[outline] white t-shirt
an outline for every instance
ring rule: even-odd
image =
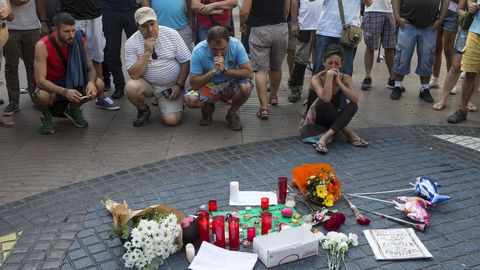
[[[322,10],[317,28],[316,34],[331,37],[340,38],[343,30],[342,23],[340,18],[340,14],[337,0],[324,0],[322,7]],[[343,0],[345,23],[349,25],[353,25],[360,26],[360,0]]]
[[[323,0],[300,0],[300,4],[299,9],[298,18],[299,30],[315,30],[317,27],[321,11]]]
[[[372,5],[368,6],[370,7],[365,7],[365,12],[384,12],[393,13],[391,2],[390,0],[373,0]]]
[[[158,57],[156,60],[150,59],[145,73],[143,76],[144,79],[151,83],[156,90],[163,90],[176,83],[180,72],[181,64],[182,64],[190,60],[191,54],[183,40],[176,30],[163,26],[159,26],[159,34],[154,47],[155,52]],[[144,53],[144,39],[139,30],[137,31],[125,42],[125,59],[127,71],[133,66]]]

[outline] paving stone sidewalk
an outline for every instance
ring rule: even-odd
[[[440,191],[455,198],[430,211],[432,225],[425,233],[416,233],[433,255],[434,259],[396,262],[377,262],[361,232],[364,228],[356,224],[346,204],[342,200],[334,206],[348,216],[346,224],[342,227],[342,232],[356,232],[360,237],[360,245],[347,253],[346,263],[349,269],[480,269],[480,234],[477,223],[480,215],[480,183],[478,177],[480,170],[480,157],[476,138],[480,138],[480,128],[417,125],[413,126],[362,129],[358,132],[371,143],[367,149],[355,148],[345,143],[339,137],[329,148],[331,152],[325,156],[317,154],[311,146],[302,144],[296,137],[230,147],[183,156],[152,163],[74,184],[4,205],[0,207],[0,236],[20,229],[23,233],[1,269],[123,269],[123,264],[120,258],[124,251],[118,238],[110,239],[109,234],[112,227],[112,218],[99,201],[108,198],[120,201],[126,200],[132,208],[136,209],[163,202],[190,214],[211,198],[215,198],[222,209],[228,209],[228,182],[238,180],[243,190],[275,190],[277,175],[290,175],[291,168],[306,163],[331,163],[343,184],[344,192],[362,192],[404,188],[418,176],[429,176],[444,185]],[[322,250],[318,256],[287,264],[275,269],[324,269],[326,265],[324,254]],[[181,251],[170,257],[160,269],[186,269],[188,265],[184,255]],[[356,205],[401,217],[399,212],[386,205],[359,200],[355,200]],[[373,221],[370,228],[385,228],[400,227],[395,223],[371,216]],[[448,140],[457,137],[469,142],[461,146]],[[257,262],[255,269],[265,269],[261,262]],[[434,135],[450,135],[450,137],[435,137]]]

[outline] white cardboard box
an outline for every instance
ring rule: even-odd
[[[318,238],[309,230],[301,226],[285,230],[279,232],[255,237],[253,243],[253,252],[257,254],[266,267],[268,268],[293,261],[316,255],[318,254],[319,243]]]

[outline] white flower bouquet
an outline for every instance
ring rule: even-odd
[[[108,200],[104,203],[108,211],[112,213],[115,227],[115,231],[124,244],[126,251],[122,258],[125,260],[125,267],[148,270],[151,269],[157,269],[160,264],[172,254],[180,250],[183,245],[182,238],[182,230],[180,224],[184,217],[183,213],[165,205],[159,205],[151,206],[141,210],[133,211],[129,209],[127,203],[119,204],[111,200]]]
[[[344,262],[344,258],[345,254],[348,250],[350,243],[353,247],[358,245],[358,237],[356,234],[350,233],[347,238],[345,234],[332,231],[328,232],[326,236],[319,232],[318,234],[320,243],[325,251],[326,250],[328,266],[328,270],[338,270]]]

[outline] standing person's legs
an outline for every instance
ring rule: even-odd
[[[439,88],[438,79],[441,67],[442,57],[442,49],[445,56],[447,71],[449,71],[452,63],[454,53],[454,49],[455,37],[457,33],[458,29],[458,17],[456,12],[449,10],[447,16],[442,24],[442,29],[439,30],[437,34],[437,41],[435,55],[435,61],[433,67],[433,77],[429,84],[430,88]]]
[[[3,48],[5,44],[8,39],[8,30],[6,27],[2,27],[4,28],[0,29],[0,68],[3,56]],[[0,116],[0,125],[9,126],[13,126],[14,124],[14,122],[9,119],[6,118],[1,115]],[[0,105],[4,103],[3,99],[0,99]]]
[[[403,85],[403,80],[404,76],[410,73],[410,67],[411,61],[417,42],[417,28],[409,24],[404,25],[406,26],[398,28],[398,34],[397,39],[396,50],[393,69],[395,77],[395,83],[394,88],[391,94],[391,99],[396,100],[400,99],[401,95],[404,90]]]
[[[105,37],[103,31],[102,15],[96,18],[88,20],[76,20],[76,26],[77,30],[81,30],[85,33],[86,37],[87,45],[90,55],[92,58],[95,69],[98,77],[102,78],[103,74],[102,67],[101,63],[104,61],[104,50],[106,43]]]
[[[288,23],[288,36],[287,55],[287,62],[289,74],[289,82],[290,82],[292,75],[294,66],[296,49],[297,39],[293,34],[291,31],[291,23]]]
[[[187,24],[187,26],[181,29],[178,29],[177,31],[180,35],[187,46],[187,47],[191,53],[193,50],[193,33],[190,27]]]
[[[270,65],[269,69],[270,87],[270,94],[269,101],[272,105],[276,105],[278,103],[278,99],[277,95],[281,81],[282,75],[282,68],[281,68],[289,42],[287,38],[288,33],[287,24],[284,23],[275,25],[269,27],[272,43],[271,42],[270,59],[269,61]]]
[[[419,97],[430,104],[434,102],[433,98],[430,93],[429,88],[429,83],[430,77],[432,73],[432,69],[435,55],[435,43],[437,31],[433,30],[432,25],[426,28],[419,31],[419,37],[417,43],[417,49],[418,63],[417,68],[415,72],[420,76],[420,81],[421,81]]]
[[[40,41],[40,33],[38,29],[31,30],[25,31],[22,37],[22,47],[21,47],[24,65],[25,65],[28,85],[29,93],[32,98],[34,90],[34,68],[35,50],[35,46],[39,39]]]
[[[458,123],[466,120],[467,116],[468,108],[468,103],[474,91],[475,79],[477,75],[480,71],[480,35],[479,35],[470,31],[467,37],[467,42],[461,64],[462,66],[462,71],[466,72],[462,88],[462,95],[460,107],[456,112],[446,120],[450,123]]]
[[[394,75],[393,70],[394,60],[396,41],[396,27],[394,18],[393,13],[383,13],[384,21],[382,35],[382,42],[381,42],[385,52],[385,63],[389,72],[389,76],[387,84],[387,88],[394,88]]]
[[[383,19],[382,12],[365,12],[364,17],[362,24],[365,45],[366,45],[364,56],[365,78],[363,79],[361,87],[362,90],[369,90],[372,84],[371,71],[373,66],[374,56],[374,51],[380,49],[380,38],[382,33],[383,25]]]
[[[9,104],[3,111],[3,115],[8,116],[12,115],[19,110],[19,101],[20,95],[18,71],[18,67],[19,61],[21,54],[21,43],[22,31],[13,30],[9,30],[9,38],[5,45],[3,49],[3,53],[5,58],[5,75],[6,87],[8,92]]]
[[[314,41],[314,31],[310,30],[301,30],[300,35],[297,41],[295,56],[295,62],[293,72],[290,78],[289,86],[291,93],[288,98],[288,101],[294,103],[300,99],[303,88],[303,86],[306,68],[309,63],[309,60],[311,51],[311,47]]]
[[[443,29],[439,29],[437,32],[437,37],[435,43],[435,51],[433,69],[433,74],[432,72],[433,77],[431,81],[429,83],[429,87],[433,89],[434,88],[439,88],[438,79],[440,72],[442,61],[442,57],[443,57],[442,53],[443,49],[443,33],[444,33]]]
[[[124,94],[125,81],[122,69],[122,64],[120,56],[121,51],[122,37],[122,23],[118,21],[121,17],[121,12],[114,11],[108,10],[104,10],[102,18],[103,24],[103,29],[106,41],[106,47],[105,62],[108,67],[111,74],[113,78],[113,82],[115,86],[115,91],[112,95],[112,98],[116,99],[121,98]]]
[[[437,103],[434,104],[433,107],[434,110],[441,110],[445,107],[447,103],[448,97],[450,93],[457,83],[458,80],[461,73],[461,64],[462,54],[460,53],[455,53],[453,57],[453,60],[444,82],[441,96]]]

